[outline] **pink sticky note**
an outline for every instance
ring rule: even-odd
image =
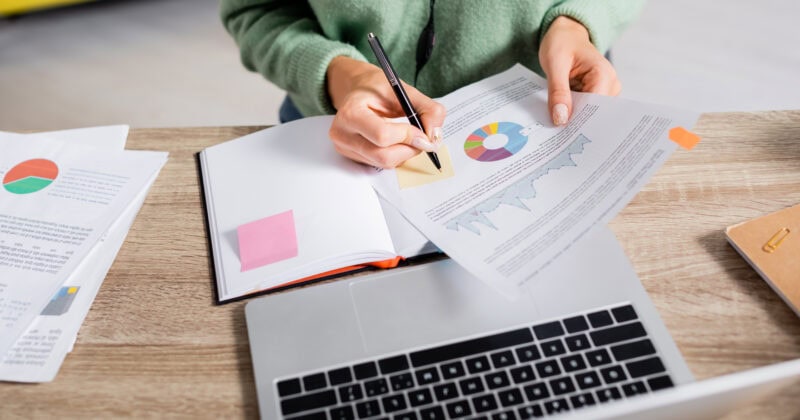
[[[241,268],[242,272],[293,257],[298,255],[297,239],[292,209],[285,212],[266,217],[240,226],[237,229]]]

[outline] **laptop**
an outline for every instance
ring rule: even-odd
[[[527,285],[517,300],[508,300],[449,259],[330,283],[252,300],[245,311],[261,418],[312,419],[442,419],[446,418],[521,419],[544,417],[611,418],[682,418],[717,417],[751,399],[786,385],[800,376],[800,360],[695,383],[686,364],[611,231],[598,226]]]

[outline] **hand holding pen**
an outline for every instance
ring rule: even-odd
[[[348,158],[382,168],[392,168],[417,155],[420,151],[435,152],[441,140],[441,129],[445,116],[444,107],[410,86],[405,85],[405,92],[415,108],[418,117],[427,134],[418,128],[406,122],[391,122],[390,118],[407,117],[383,71],[376,65],[341,56],[331,62],[327,71],[327,89],[337,113],[330,129],[330,135],[337,151]]]

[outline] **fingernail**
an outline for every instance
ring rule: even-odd
[[[440,143],[441,143],[442,139],[442,128],[440,127],[434,127],[432,130],[433,143],[437,145],[437,148]]]
[[[568,107],[564,104],[556,104],[553,108],[552,116],[554,124],[558,125],[558,126],[566,124],[568,119]]]
[[[422,137],[414,137],[412,140],[412,146],[418,149],[428,152],[433,152],[439,148],[427,139]]]

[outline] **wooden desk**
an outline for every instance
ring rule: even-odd
[[[203,148],[253,132],[259,127],[223,128],[132,129],[128,148],[170,151],[170,159],[151,191],[89,313],[73,350],[53,383],[36,385],[0,384],[0,417],[66,417],[169,416],[213,418],[257,417],[258,411],[243,311],[244,301],[215,307],[195,155]],[[800,202],[800,111],[783,112],[706,114],[695,129],[704,139],[693,151],[678,151],[634,200],[611,224],[697,380],[800,357],[800,321],[726,242],[723,233],[726,226]],[[735,413],[740,418],[797,418],[800,414],[800,387],[788,390],[771,400]]]

